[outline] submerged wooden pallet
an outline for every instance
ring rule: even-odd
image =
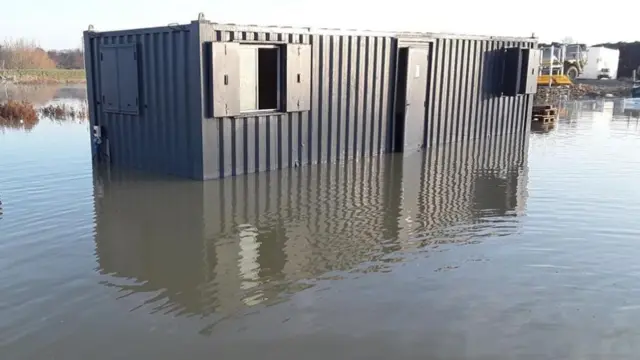
[[[556,122],[555,121],[556,115],[534,115],[533,118],[533,122],[550,123]]]
[[[556,116],[558,112],[558,110],[556,109],[548,109],[546,110],[540,110],[536,111],[536,110],[533,111],[533,115],[550,116]]]
[[[547,123],[552,123],[556,120],[558,113],[558,109],[550,105],[539,105],[533,107],[533,122],[537,122],[546,124]]]
[[[533,109],[533,115],[535,115],[554,116],[558,114],[558,110],[550,105],[544,105],[540,106],[534,106]]]
[[[555,122],[546,123],[536,122],[532,122],[531,127],[531,131],[534,133],[547,133],[554,129],[555,125]]]

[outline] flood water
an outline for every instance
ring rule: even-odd
[[[621,101],[567,103],[554,129],[537,129],[523,142],[525,149],[496,157],[496,143],[477,143],[470,147],[449,146],[404,157],[391,155],[341,166],[321,165],[201,183],[91,167],[87,123],[42,120],[31,129],[4,128],[0,134],[0,359],[590,359],[635,359],[640,351],[640,226],[640,156],[640,122],[624,112]],[[48,101],[82,101],[82,95],[58,90]]]

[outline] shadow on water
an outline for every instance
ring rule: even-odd
[[[218,181],[196,182],[156,178],[101,169],[95,171],[96,256],[100,273],[109,275],[102,284],[120,289],[127,296],[139,293],[148,298],[141,307],[148,311],[184,315],[232,314],[252,306],[278,303],[322,280],[332,281],[372,272],[388,272],[406,257],[420,253],[423,257],[444,247],[476,243],[484,236],[511,235],[519,230],[519,217],[523,212],[526,199],[526,145],[493,138],[492,143],[442,147],[409,156],[394,155],[341,165],[319,165],[250,175]]]

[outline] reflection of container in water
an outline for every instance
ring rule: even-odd
[[[256,281],[258,278],[259,263],[257,262],[259,249],[260,245],[257,240],[257,228],[250,225],[246,225],[241,228],[239,235],[240,239],[239,246],[240,244],[240,251],[239,268],[241,276],[244,280],[242,287],[246,289],[253,287],[257,285]]]

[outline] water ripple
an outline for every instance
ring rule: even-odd
[[[636,186],[640,162],[636,154],[640,131],[620,115],[618,105],[566,105],[566,115],[551,132],[532,134],[526,143],[495,137],[467,147],[445,146],[409,156],[392,155],[339,165],[327,164],[201,183],[93,168],[88,149],[88,129],[79,123],[52,127],[42,123],[29,133],[9,132],[0,134],[0,288],[0,347],[8,348],[9,358],[33,358],[63,344],[77,351],[85,342],[100,351],[107,332],[125,358],[164,346],[210,355],[211,346],[234,344],[236,351],[258,340],[295,347],[310,333],[316,346],[324,334],[346,336],[346,341],[401,344],[402,348],[429,347],[421,353],[447,353],[446,358],[468,358],[470,353],[498,359],[538,354],[541,347],[570,359],[569,349],[579,358],[609,353],[598,346],[619,341],[638,343],[636,294],[640,294],[636,240],[640,235],[640,225],[635,215],[640,206],[640,190]],[[501,146],[514,150],[504,155],[491,150]],[[202,336],[210,336],[214,342],[200,342]]]

